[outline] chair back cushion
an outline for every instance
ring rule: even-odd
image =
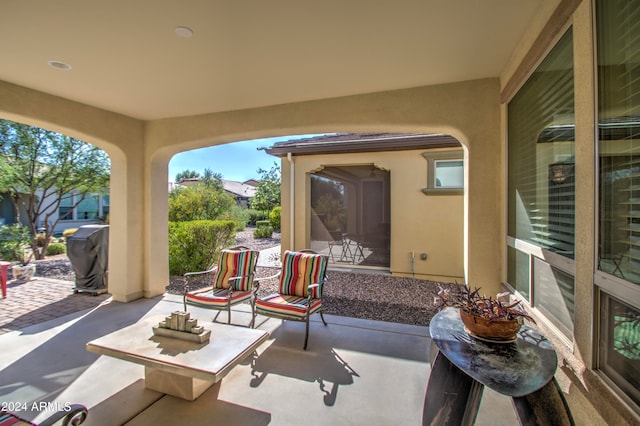
[[[245,291],[249,291],[252,286],[258,255],[258,251],[248,250],[239,250],[225,249],[221,251],[217,270],[213,279],[213,287],[216,288],[226,289],[230,287],[229,278],[233,277],[242,276],[243,278],[232,282],[234,290]]]
[[[308,285],[317,283],[321,285],[313,289],[311,294],[312,298],[321,298],[322,285],[325,278],[328,259],[326,255],[311,253],[287,251],[284,254],[282,262],[282,271],[279,289],[280,294],[305,297],[309,296]]]
[[[0,411],[0,426],[8,426],[29,425],[33,425],[35,424],[22,419],[14,414],[6,411],[4,409]]]

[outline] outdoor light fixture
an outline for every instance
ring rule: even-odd
[[[70,70],[73,68],[68,64],[60,61],[50,60],[49,62],[48,60],[48,65],[56,69],[66,71],[66,70]]]
[[[573,175],[573,164],[561,163],[557,163],[549,165],[549,171],[551,180],[556,184],[560,184],[565,182],[565,181],[569,176]]]

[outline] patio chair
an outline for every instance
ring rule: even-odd
[[[80,404],[69,404],[69,405],[51,415],[47,419],[37,424],[40,426],[50,426],[56,424],[62,420],[62,425],[79,425],[83,423],[87,417],[88,411],[86,407]],[[17,415],[2,408],[0,411],[0,426],[34,425],[35,424],[22,418]]]
[[[255,308],[257,314],[289,320],[306,321],[305,339],[303,349],[307,349],[309,330],[309,317],[316,312],[320,313],[323,324],[327,325],[322,312],[322,291],[326,276],[328,256],[316,253],[310,250],[304,250],[296,252],[286,250],[282,260],[282,269],[278,274],[264,279],[280,277],[279,292],[256,300]]]
[[[187,312],[187,305],[191,305],[214,310],[226,310],[228,314],[228,323],[231,324],[231,307],[248,300],[251,304],[252,312],[251,328],[253,328],[255,317],[255,304],[256,294],[260,282],[254,282],[255,273],[259,252],[244,246],[236,246],[221,251],[218,263],[208,270],[199,272],[189,272],[184,274],[185,282],[185,287],[183,299],[184,311]],[[189,291],[189,280],[195,276],[214,272],[212,286],[197,290]]]

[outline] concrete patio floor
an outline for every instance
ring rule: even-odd
[[[183,309],[180,296],[166,295],[152,299],[142,299],[130,303],[104,302],[98,306],[0,335],[0,365],[4,366],[0,373],[0,400],[6,403],[26,403],[28,409],[20,414],[37,422],[52,413],[31,411],[32,403],[42,401],[60,406],[66,403],[81,403],[90,408],[86,425],[301,425],[420,425],[429,373],[429,329],[424,327],[324,315],[329,325],[323,326],[318,316],[312,320],[308,351],[303,351],[304,324],[257,317],[257,326],[272,333],[270,339],[222,380],[193,403],[145,389],[142,366],[85,351],[85,344],[89,341],[134,323],[142,318]],[[476,425],[518,425],[508,398],[485,389]],[[247,325],[250,317],[248,306],[241,306],[232,315],[234,324]],[[191,315],[201,323],[209,322],[217,312],[190,307]],[[226,313],[220,313],[216,321],[226,322]]]

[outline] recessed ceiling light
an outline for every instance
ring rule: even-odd
[[[193,30],[187,27],[183,26],[179,26],[175,27],[174,32],[179,36],[184,38],[188,38],[192,36],[193,34]]]
[[[48,63],[51,67],[52,67],[59,70],[69,70],[73,68],[68,64],[63,62],[52,60],[48,61]]]

